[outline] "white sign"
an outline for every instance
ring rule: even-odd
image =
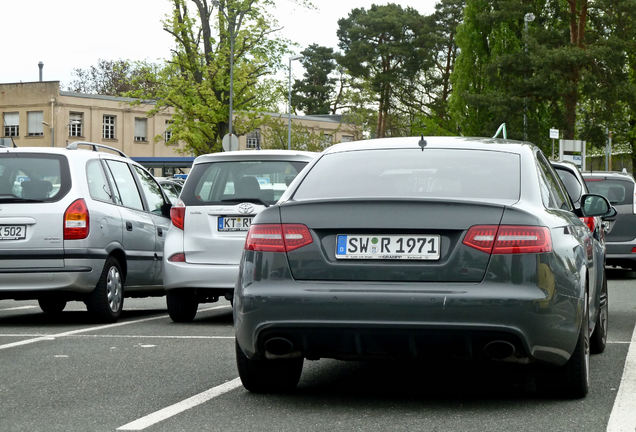
[[[566,161],[570,161],[576,165],[580,168],[582,167],[582,156],[580,155],[574,155],[564,154],[562,159]]]
[[[227,134],[223,137],[222,142],[222,146],[224,151],[234,151],[238,150],[239,146],[238,138],[236,135],[232,134]]]
[[[559,139],[559,131],[560,130],[551,128],[549,131],[550,138],[553,139]]]

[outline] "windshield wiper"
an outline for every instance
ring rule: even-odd
[[[261,204],[267,207],[271,206],[270,205],[264,201],[259,198],[233,198],[231,199],[223,199],[219,201],[222,202],[233,202],[237,203],[244,202],[248,202],[252,203]]]

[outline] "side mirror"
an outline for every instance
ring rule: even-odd
[[[168,202],[165,202],[161,207],[161,215],[165,217],[170,218],[170,210],[172,206],[172,203]]]
[[[616,209],[611,206],[609,202],[604,196],[596,194],[584,194],[581,198],[581,203],[580,212],[582,217],[590,217],[599,216],[604,218],[609,217],[616,217]]]
[[[611,206],[610,212],[606,215],[601,218],[605,221],[615,221],[618,212],[614,206]]]

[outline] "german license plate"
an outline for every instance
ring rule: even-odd
[[[440,256],[440,235],[347,235],[337,235],[336,254],[336,259],[368,259],[391,260],[439,260]]]
[[[246,231],[248,230],[253,218],[252,216],[219,216],[218,219],[218,231],[223,232],[242,231]]]
[[[0,225],[0,240],[11,240],[26,239],[26,225]]]

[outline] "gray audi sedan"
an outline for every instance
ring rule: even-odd
[[[253,392],[289,391],[297,386],[305,359],[443,358],[543,364],[559,390],[569,397],[583,397],[588,393],[590,344],[594,345],[600,293],[593,256],[591,233],[579,217],[612,216],[612,209],[604,196],[589,194],[582,196],[580,208],[575,210],[559,178],[540,150],[529,143],[477,138],[417,137],[380,139],[340,144],[327,149],[300,174],[277,203],[255,216],[247,236],[234,298],[237,367],[244,387]]]

